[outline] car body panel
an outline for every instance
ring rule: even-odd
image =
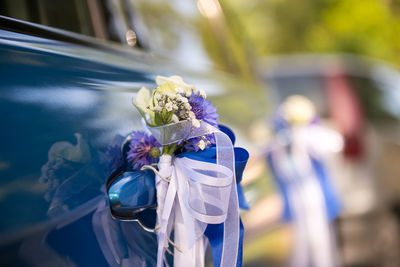
[[[155,235],[145,231],[137,224],[112,220],[106,207],[105,183],[110,175],[112,157],[107,157],[107,149],[116,135],[123,135],[141,127],[140,117],[131,104],[133,95],[140,87],[153,84],[154,73],[148,71],[150,63],[145,66],[143,57],[138,59],[139,64],[128,69],[117,65],[119,57],[105,53],[95,61],[92,55],[78,55],[88,49],[84,47],[7,31],[0,31],[1,93],[0,99],[2,130],[0,134],[1,209],[2,213],[0,225],[0,260],[4,265],[77,266],[105,266],[122,264],[124,258],[136,261],[139,265],[154,265],[156,240]],[[95,233],[96,217],[105,221],[100,224],[109,226],[115,240],[100,242],[105,233]],[[119,247],[114,249],[112,256],[103,251],[112,251],[104,243]]]
[[[0,117],[2,124],[0,135],[0,205],[2,212],[0,223],[0,261],[2,265],[83,266],[154,266],[156,259],[156,236],[142,228],[138,223],[113,219],[110,214],[105,186],[114,169],[117,158],[116,154],[124,137],[132,131],[142,129],[141,117],[131,103],[136,92],[143,86],[155,88],[154,79],[156,75],[181,75],[186,81],[203,89],[218,108],[220,122],[229,124],[240,138],[239,144],[248,144],[238,130],[250,124],[252,120],[264,115],[267,108],[264,92],[258,86],[217,71],[206,73],[196,73],[181,67],[171,59],[166,59],[138,49],[129,49],[95,39],[47,27],[0,17],[10,23],[0,31],[0,92]],[[34,34],[23,31],[25,26]],[[237,113],[238,108],[243,107],[242,112]]]

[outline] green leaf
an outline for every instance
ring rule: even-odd
[[[168,115],[166,119],[166,122],[164,123],[168,124],[171,123],[173,114],[175,113],[171,112],[169,113],[168,114]]]
[[[155,118],[155,125],[159,126],[162,125],[163,125],[163,121],[162,116],[159,112],[156,112],[155,115],[154,120]]]
[[[167,122],[168,111],[164,108],[163,107],[162,114],[162,120],[165,125]]]

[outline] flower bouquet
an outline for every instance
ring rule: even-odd
[[[218,116],[216,109],[206,97],[204,90],[198,90],[192,85],[187,84],[178,76],[164,77],[156,76],[157,88],[151,91],[143,87],[137,94],[133,104],[141,114],[145,123],[144,132],[132,132],[123,146],[124,154],[131,170],[155,173],[156,203],[156,220],[155,227],[158,243],[157,266],[160,267],[167,263],[166,252],[173,255],[174,266],[204,266],[204,258],[208,239],[212,249],[214,266],[242,266],[242,248],[243,228],[239,215],[239,206],[247,208],[239,183],[249,155],[244,148],[233,148],[234,136],[228,127],[218,125]]]

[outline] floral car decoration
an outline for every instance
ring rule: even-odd
[[[232,147],[235,141],[234,133],[225,126],[219,125],[217,109],[207,98],[206,93],[186,83],[178,76],[165,77],[156,76],[157,87],[151,91],[144,87],[140,89],[133,104],[142,115],[144,122],[144,131],[134,131],[125,140],[121,148],[124,164],[120,164],[123,168],[117,179],[112,179],[108,186],[108,193],[112,214],[117,218],[130,216],[136,220],[146,229],[154,229],[157,235],[158,246],[157,255],[157,266],[161,267],[168,262],[166,252],[173,254],[174,266],[205,266],[206,239],[208,239],[212,249],[214,266],[242,266],[243,227],[239,214],[239,208],[248,209],[239,183],[249,155],[245,149]],[[130,186],[129,197],[123,197],[121,181],[130,180],[136,181],[135,187]]]

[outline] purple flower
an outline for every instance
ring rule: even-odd
[[[132,139],[130,140],[129,149],[127,153],[127,159],[129,163],[131,163],[134,170],[138,170],[144,165],[152,164],[157,162],[160,155],[160,151],[159,147],[161,146],[158,142],[153,136],[145,134],[144,132],[134,131],[131,135]]]
[[[217,121],[219,116],[216,111],[217,109],[216,107],[212,106],[211,101],[207,100],[204,98],[192,92],[192,94],[189,98],[188,101],[192,108],[191,111],[195,113],[196,119],[201,120],[215,127],[219,126]]]
[[[196,119],[201,120],[215,127],[218,127],[218,118],[219,116],[216,111],[216,107],[212,106],[211,101],[209,101],[199,95],[198,95],[193,92],[191,96],[189,97],[188,101],[192,108],[191,111],[195,113]],[[215,139],[212,133],[203,137],[198,137],[187,140],[183,148],[187,151],[200,151],[199,143],[202,139],[206,144],[205,148],[209,147],[211,144],[215,144]]]

